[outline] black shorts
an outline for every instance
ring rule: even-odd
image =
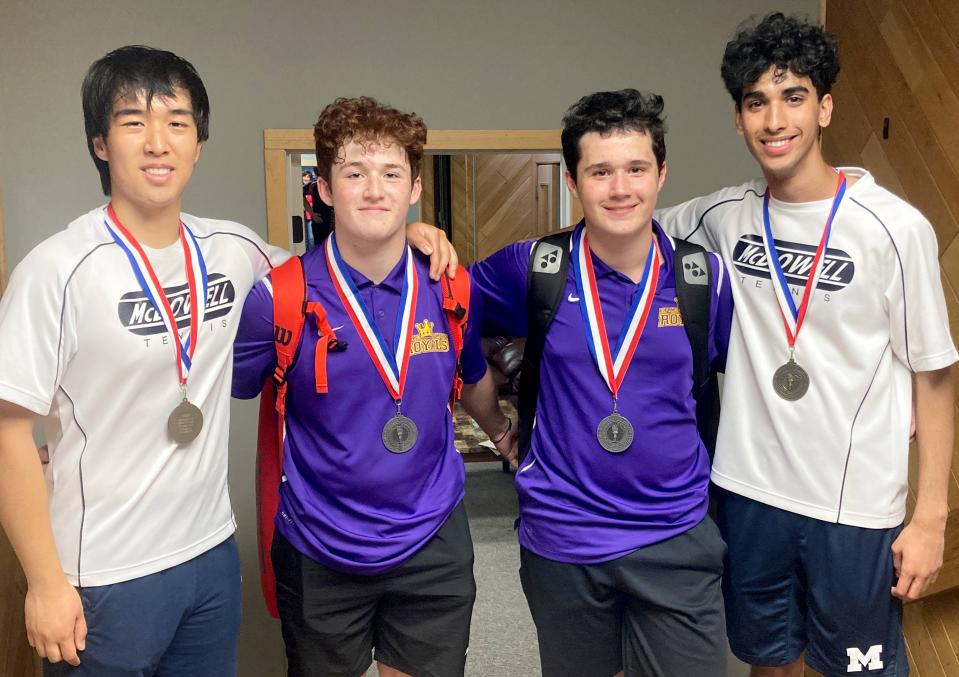
[[[870,529],[828,522],[783,510],[722,489],[718,491],[719,525],[729,546],[724,587],[730,648],[740,660],[756,666],[777,666],[791,663],[804,654],[807,664],[827,677],[855,673],[901,677],[908,674],[907,656],[901,629],[902,603],[889,593],[896,581],[890,548],[902,528]]]
[[[299,553],[277,530],[272,546],[272,555],[277,581],[277,597],[290,677],[356,677],[366,671],[373,660],[418,677],[455,677],[463,675],[476,587],[473,575],[473,549],[465,507],[459,503],[437,534],[409,560],[387,573],[367,576],[337,572]]]
[[[670,539],[640,549],[612,561],[595,564],[569,564],[542,558],[522,548],[520,578],[536,626],[543,677],[609,677],[623,670],[626,676],[673,677],[679,676],[718,677],[725,675],[727,659],[721,582],[725,547],[715,524],[707,517],[693,529]]]

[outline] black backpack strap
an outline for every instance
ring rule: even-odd
[[[696,400],[698,428],[711,460],[714,452],[719,418],[719,405],[718,380],[709,363],[709,325],[711,298],[715,291],[716,282],[708,258],[708,254],[703,247],[680,239],[674,239],[674,273],[679,309],[692,351],[693,361],[693,395]]]
[[[535,418],[540,378],[540,366],[548,328],[552,321],[562,300],[568,275],[570,246],[573,229],[546,235],[535,242],[530,255],[527,286],[528,310],[528,330],[521,370],[518,401],[519,423],[519,449],[520,461],[526,456],[530,447],[533,423]]]

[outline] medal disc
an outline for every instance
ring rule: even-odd
[[[186,444],[192,441],[199,435],[203,425],[203,414],[199,408],[184,398],[181,403],[172,411],[168,419],[168,432],[171,438],[178,444]]]
[[[597,438],[601,446],[606,450],[612,453],[620,453],[626,450],[632,443],[634,436],[633,427],[627,419],[617,413],[613,413],[603,419],[597,427]]]
[[[773,377],[773,383],[774,389],[778,396],[787,401],[795,401],[805,396],[810,384],[809,374],[791,358],[787,363],[778,368]]]
[[[385,447],[390,451],[394,453],[404,453],[409,451],[414,445],[418,436],[418,432],[415,423],[410,419],[398,413],[384,425],[382,432],[382,440]]]

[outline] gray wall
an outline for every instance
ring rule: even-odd
[[[261,130],[268,127],[309,127],[322,106],[336,96],[367,94],[422,115],[432,128],[554,128],[568,105],[589,91],[630,86],[653,90],[665,96],[671,133],[667,136],[669,175],[661,202],[666,204],[751,177],[756,172],[732,126],[732,106],[719,79],[718,66],[724,44],[740,20],[775,9],[815,16],[817,0],[594,0],[484,0],[480,1],[276,0],[271,3],[167,0],[157,3],[90,0],[65,2],[0,0],[0,173],[9,266],[13,267],[33,246],[79,214],[103,202],[97,177],[86,151],[79,97],[80,84],[87,65],[113,47],[138,42],[172,50],[191,60],[205,80],[212,103],[212,134],[184,201],[187,212],[238,220],[265,234]],[[277,675],[281,652],[277,628],[268,625],[257,589],[252,483],[255,407],[248,403],[235,403],[232,436],[232,494],[240,528],[238,537],[244,561],[245,617],[241,655],[244,675]]]

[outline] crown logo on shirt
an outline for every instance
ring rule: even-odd
[[[411,337],[411,356],[421,355],[420,354],[437,352],[442,353],[449,352],[450,348],[449,336],[445,333],[439,332],[434,333],[434,322],[426,318],[421,322],[415,323],[416,334]]]

